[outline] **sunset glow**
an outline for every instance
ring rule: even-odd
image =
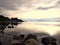
[[[25,18],[56,18],[60,17],[60,10],[58,9],[51,9],[47,10],[35,10],[26,12],[22,12],[20,13],[19,11],[15,12],[11,11],[9,13],[10,16],[9,17],[11,16],[12,17]]]

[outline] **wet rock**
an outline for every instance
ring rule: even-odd
[[[45,45],[51,44],[52,45],[58,45],[56,43],[56,39],[52,37],[45,37],[41,39],[41,42]]]
[[[39,43],[37,39],[37,36],[32,34],[28,34],[25,39],[24,42],[25,45],[39,45]]]
[[[8,28],[14,28],[14,26],[8,26]]]
[[[0,45],[2,45],[2,42],[0,42]]]
[[[30,38],[32,39],[29,39],[23,43],[26,45],[39,45],[39,42],[37,40]]]
[[[19,34],[19,38],[22,42],[24,40],[25,36],[26,35],[22,34],[20,36]]]
[[[2,37],[4,35],[4,31],[0,31],[0,37]]]
[[[12,42],[11,40],[11,45],[23,45],[19,39],[20,38],[16,35],[14,35],[13,38]]]

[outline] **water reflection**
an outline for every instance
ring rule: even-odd
[[[15,23],[9,23],[5,22],[7,23],[0,23],[0,41],[2,41],[3,45],[11,45],[12,41],[13,43],[15,39],[15,41],[18,40],[17,44],[18,42],[21,43],[18,41],[24,40],[22,39],[27,37],[27,35],[25,35],[31,33],[32,34],[36,34],[38,37],[37,36],[38,40],[41,40],[41,36],[42,37],[50,36],[49,37],[51,36],[49,32],[53,31],[52,34],[55,30],[59,29],[60,29],[60,28],[56,27],[53,27],[53,25],[46,25],[42,24],[40,25],[36,25],[33,23],[21,23],[23,22],[17,23],[19,22]],[[25,34],[20,35],[22,34],[20,33],[25,33]],[[31,39],[29,37],[30,40],[27,42],[31,41]],[[28,45],[29,43],[26,44],[25,42],[25,45]],[[44,33],[46,32],[47,30],[47,33]],[[36,40],[34,38],[35,42]],[[44,31],[45,31],[45,32],[41,32]],[[40,24],[40,23],[39,22],[39,24]],[[44,30],[43,31],[43,29],[44,29]],[[51,29],[51,30],[50,31],[50,29]],[[35,32],[36,33],[34,33],[34,32]],[[16,37],[16,35],[17,35],[17,36]],[[33,37],[33,36],[32,35],[32,37]],[[40,42],[39,41],[39,43],[40,43]],[[20,44],[19,43],[19,45],[20,45]],[[33,40],[32,40],[32,41],[33,41]]]
[[[18,24],[18,22],[14,23],[11,23],[11,25],[13,25],[17,26]],[[20,23],[21,25],[21,22]]]
[[[0,23],[0,39],[4,34],[5,32],[4,31],[6,28],[11,29],[9,28],[14,28],[19,24],[17,23],[19,22],[14,23],[10,23],[4,22],[5,23]],[[20,25],[22,22],[19,23]]]

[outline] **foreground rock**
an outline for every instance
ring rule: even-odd
[[[52,37],[45,37],[41,39],[41,42],[45,45],[50,45],[48,44],[54,45],[58,45],[56,43],[56,39]]]

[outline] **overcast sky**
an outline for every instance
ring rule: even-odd
[[[8,13],[9,17],[13,17],[24,18],[53,18],[60,17],[60,1],[58,0],[0,0],[0,8],[5,9],[6,12],[7,10],[7,15]]]

